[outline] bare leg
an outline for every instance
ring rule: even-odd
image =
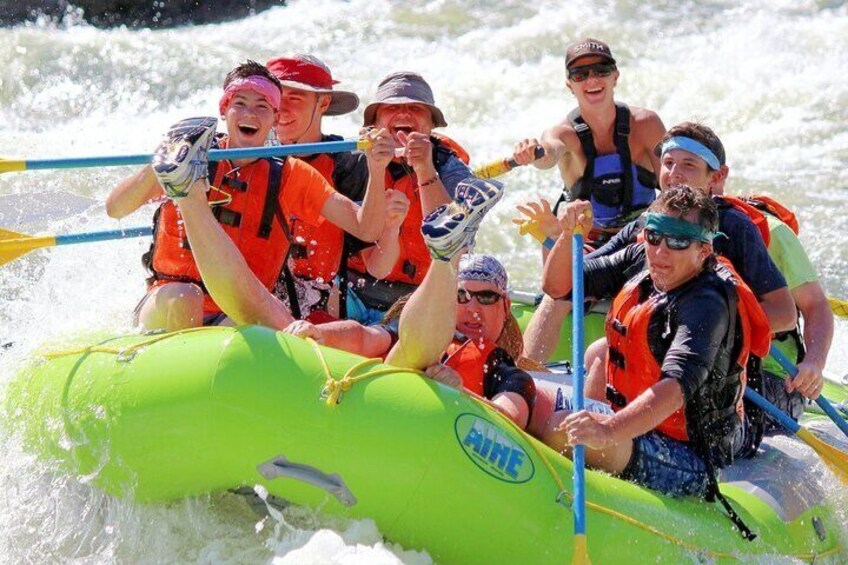
[[[560,331],[565,318],[571,311],[571,302],[562,300],[555,300],[546,295],[535,311],[524,333],[524,355],[531,359],[541,363],[548,361],[558,345]]]
[[[456,331],[456,304],[457,270],[461,253],[457,253],[449,262],[434,260],[421,285],[415,291],[404,308],[400,318],[398,343],[393,347],[386,359],[387,363],[402,367],[417,369],[423,369],[437,361],[449,344]]]
[[[585,397],[596,400],[606,402],[606,378],[605,374],[607,353],[608,349],[606,338],[601,338],[590,344],[585,353],[585,365],[587,369],[587,375],[584,392]]]
[[[151,291],[137,311],[137,323],[143,331],[163,330],[170,332],[188,328],[201,326],[203,321],[203,307],[204,295],[200,288],[195,284],[173,282],[157,287]]]

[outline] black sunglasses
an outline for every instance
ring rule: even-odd
[[[472,298],[476,298],[477,302],[481,305],[488,306],[496,303],[504,296],[496,291],[489,290],[475,291],[471,291],[461,288],[457,289],[457,302],[460,304],[468,304]]]
[[[664,239],[667,245],[670,250],[684,250],[689,248],[693,242],[698,241],[695,239],[690,237],[677,235],[665,234],[649,229],[644,230],[645,239],[651,246],[659,246]]]
[[[614,64],[606,63],[596,63],[594,64],[573,67],[568,70],[568,78],[574,82],[581,82],[585,80],[589,77],[590,73],[597,77],[606,77],[616,70],[616,66]]]

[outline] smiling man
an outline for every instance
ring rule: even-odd
[[[716,258],[712,243],[718,232],[718,207],[706,193],[685,184],[666,189],[649,208],[642,232],[644,243],[635,243],[612,255],[585,261],[583,279],[586,297],[614,299],[605,325],[609,349],[602,368],[594,367],[585,392],[590,399],[611,401],[613,414],[557,411],[545,423],[536,418],[530,430],[556,449],[563,450],[575,444],[585,445],[587,464],[674,496],[716,496],[724,502],[718,490],[716,470],[730,464],[747,439],[741,400],[745,384],[744,370],[750,354],[762,355],[769,349],[769,323],[754,294],[731,269]],[[576,227],[588,228],[588,202],[576,202],[568,204],[561,218],[562,231],[546,261],[543,282],[544,291],[556,298],[572,291],[571,238]],[[731,516],[742,533],[750,534],[732,511]]]
[[[388,130],[400,151],[385,171],[385,187],[404,194],[409,199],[409,210],[403,222],[394,229],[393,242],[380,240],[379,249],[393,248],[394,252],[381,258],[390,265],[388,274],[378,280],[366,274],[365,258],[360,254],[351,260],[349,278],[353,285],[349,303],[349,316],[363,323],[376,323],[397,299],[414,291],[423,280],[431,264],[431,259],[420,232],[422,219],[438,207],[451,201],[459,182],[474,175],[467,165],[468,156],[465,151],[449,138],[434,133],[432,129],[448,126],[442,110],[436,105],[431,87],[418,73],[396,71],[381,81],[373,102],[364,110],[364,126]]]
[[[347,317],[347,274],[345,265],[354,248],[342,229],[328,221],[315,226],[294,216],[291,226],[293,240],[290,270],[281,282],[280,289],[295,316],[317,322]],[[350,113],[359,106],[359,98],[355,93],[335,88],[338,83],[333,77],[330,68],[313,54],[296,54],[291,56],[274,58],[267,62],[267,67],[280,81],[282,87],[279,117],[274,129],[278,141],[283,145],[343,140],[342,136],[324,133],[324,118]],[[325,180],[339,193],[355,202],[362,202],[379,194],[366,191],[371,173],[364,153],[344,153],[305,155],[299,157],[321,173]],[[397,239],[397,229],[409,205],[408,198],[403,193],[389,189],[385,193],[387,212],[385,232],[380,238],[381,242]],[[368,272],[379,278],[389,272],[380,261],[383,247],[391,247],[390,243],[363,254]],[[374,182],[383,182],[385,170],[373,170]],[[335,293],[338,301],[330,299]]]
[[[366,241],[377,240],[384,226],[386,200],[382,192],[382,175],[373,175],[375,196],[361,207],[332,189],[315,169],[299,159],[262,158],[213,162],[206,169],[192,172],[195,178],[209,178],[212,188],[206,196],[219,228],[234,241],[246,264],[265,288],[274,290],[290,248],[290,223],[293,216],[314,226],[325,220]],[[143,261],[153,275],[148,280],[148,291],[136,308],[136,321],[144,330],[163,329],[170,331],[194,326],[223,323],[226,318],[219,303],[233,301],[234,289],[225,287],[214,301],[207,293],[194,254],[207,252],[199,237],[189,245],[183,219],[177,206],[170,200],[160,206],[154,217],[154,243]],[[248,60],[230,71],[225,78],[219,109],[227,125],[227,135],[216,140],[219,148],[261,147],[279,118],[281,93],[279,81],[264,65]],[[146,203],[167,196],[181,198],[188,187],[173,186],[162,188],[151,166],[147,166],[114,189],[107,199],[107,214],[119,219]],[[216,118],[194,118],[175,124],[166,136],[161,147],[188,147],[205,166],[205,150],[217,124]],[[372,133],[373,146],[366,154],[375,170],[382,172],[392,154],[391,140],[385,130]],[[249,319],[244,311],[258,306],[240,303],[227,309]],[[207,272],[225,268],[225,261],[207,261]]]

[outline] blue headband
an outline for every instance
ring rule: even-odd
[[[716,171],[722,168],[719,160],[713,152],[704,145],[697,141],[688,137],[680,136],[675,136],[665,141],[662,146],[661,151],[661,156],[671,150],[678,149],[692,153],[702,159],[712,170]]]
[[[679,218],[657,213],[650,212],[645,214],[645,229],[652,230],[662,234],[669,235],[688,237],[710,244],[717,234],[699,225]]]

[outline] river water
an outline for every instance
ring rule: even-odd
[[[564,88],[563,47],[570,39],[590,35],[608,40],[621,68],[617,99],[656,110],[667,125],[698,119],[714,128],[727,146],[731,193],[770,192],[795,209],[801,219],[801,237],[832,296],[848,298],[848,11],[845,1],[782,0],[686,2],[595,1],[439,0],[412,4],[401,0],[292,0],[290,5],[235,22],[160,31],[100,30],[82,24],[72,11],[61,25],[45,22],[0,31],[0,155],[29,159],[151,152],[168,125],[186,116],[215,114],[225,71],[248,57],[260,61],[289,52],[312,52],[326,61],[342,84],[369,102],[381,77],[394,70],[417,70],[430,81],[451,126],[444,131],[468,148],[477,164],[509,154],[516,139],[537,134],[570,111],[574,101]],[[282,522],[257,515],[239,496],[219,495],[147,507],[105,497],[80,478],[56,477],[20,449],[12,422],[2,421],[0,433],[0,562],[128,562],[329,563],[428,563],[427,554],[385,544],[372,522],[340,522],[300,510],[287,510]],[[66,247],[34,253],[0,268],[0,346],[0,384],[0,391],[33,348],[92,328],[129,331],[132,309],[145,289],[139,257],[150,242],[143,239]],[[5,173],[0,180],[0,228],[27,233],[69,233],[149,224],[151,206],[118,223],[106,217],[102,203],[107,193],[131,168]],[[559,184],[555,171],[514,170],[507,179],[509,194],[483,226],[477,245],[500,256],[510,267],[514,287],[530,289],[539,285],[537,249],[511,229],[512,206],[536,195],[554,196]],[[837,376],[848,372],[848,323],[839,319],[828,369]],[[360,112],[327,120],[326,131],[353,137],[361,120]]]

